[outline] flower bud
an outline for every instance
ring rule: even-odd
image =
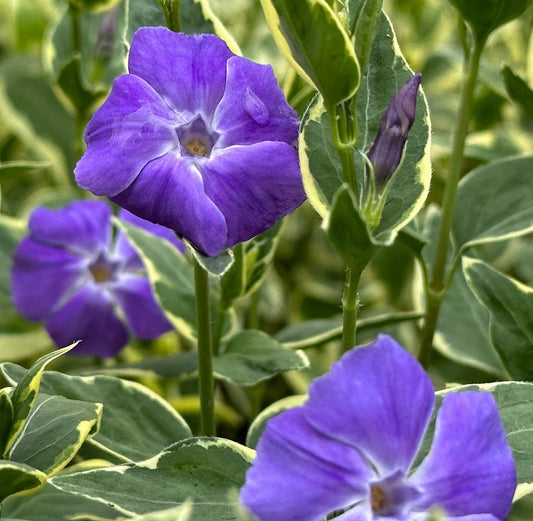
[[[117,5],[105,14],[101,21],[95,46],[95,55],[101,60],[105,62],[109,61],[113,54],[113,48],[117,31],[118,19],[119,11]]]
[[[418,72],[406,83],[400,89],[392,99],[381,119],[377,135],[367,155],[374,168],[375,184],[378,189],[383,188],[399,166],[406,141],[415,118],[417,92],[421,80],[421,76]]]

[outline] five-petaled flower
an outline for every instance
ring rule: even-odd
[[[426,521],[432,509],[440,509],[447,521],[502,521],[509,512],[516,483],[515,467],[494,399],[488,392],[460,392],[446,394],[438,413],[431,450],[419,466],[414,465],[433,410],[434,394],[430,380],[416,360],[389,337],[382,335],[370,346],[353,350],[342,357],[333,367],[330,373],[318,379],[311,385],[308,399],[303,406],[283,412],[269,421],[257,447],[257,455],[241,493],[241,500],[260,521],[319,521],[329,515],[342,521]]]
[[[107,203],[96,201],[78,201],[60,209],[52,210],[41,207],[34,210],[29,219],[29,236],[23,239],[14,253],[12,271],[13,301],[20,313],[29,320],[45,321],[47,331],[58,346],[63,347],[77,340],[83,340],[73,352],[104,357],[114,356],[127,343],[130,331],[140,339],[153,339],[172,328],[155,300],[141,260],[122,232],[112,237],[111,209]],[[184,252],[184,247],[171,230],[143,220],[123,210],[119,217],[169,242]]]
[[[234,55],[223,41],[214,35],[185,35],[160,27],[146,27],[138,30],[133,37],[129,57],[129,73],[116,79],[109,96],[90,121],[85,134],[87,149],[74,171],[78,184],[97,195],[106,195],[122,207],[147,220],[169,227],[188,240],[202,253],[213,256],[268,229],[279,219],[296,209],[305,199],[295,144],[297,139],[299,122],[296,113],[287,103],[270,67]]]

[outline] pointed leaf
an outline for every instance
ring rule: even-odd
[[[399,49],[393,29],[388,18],[382,15],[372,49],[368,70],[362,78],[357,97],[357,114],[359,135],[354,156],[358,188],[363,187],[366,165],[361,154],[368,151],[377,133],[381,117],[395,93],[413,75]],[[373,235],[383,241],[391,237],[415,216],[421,208],[427,196],[431,175],[429,156],[430,134],[429,111],[423,91],[419,88],[415,121],[410,131],[402,161],[393,178],[379,225]],[[322,100],[317,96],[304,115],[299,141],[299,152],[305,190],[313,207],[323,218],[327,216],[337,191],[343,183],[342,167],[332,139],[330,122]]]
[[[522,14],[528,6],[532,4],[531,0],[450,0],[450,3],[459,11],[478,39],[483,40],[487,38],[489,34],[502,25],[516,18]]]
[[[242,385],[253,385],[270,378],[282,372],[306,368],[309,363],[306,356],[300,351],[294,351],[286,349],[278,342],[261,331],[253,330],[244,330],[231,337],[225,347],[223,353],[213,359],[213,368],[217,377]]]
[[[336,14],[325,0],[261,0],[265,15],[276,42],[281,51],[304,80],[316,87],[323,97],[327,105],[333,107],[339,103],[352,97],[357,89],[360,77],[359,68],[352,43]]]
[[[0,460],[0,502],[12,494],[19,492],[34,492],[43,486],[47,478],[45,474],[40,471],[29,466],[21,463],[3,460]]]
[[[13,444],[8,455],[10,460],[26,464],[39,470],[50,476],[56,474],[72,460],[87,437],[93,434],[97,431],[102,412],[102,405],[78,400],[70,400],[60,396],[51,396],[39,393],[38,398],[21,432]]]
[[[361,273],[376,251],[377,247],[373,240],[367,224],[360,215],[353,193],[347,184],[343,184],[333,200],[331,213],[325,222],[326,235],[332,246],[354,272]]]
[[[106,376],[83,377],[71,376],[51,371],[44,373],[41,385],[41,391],[49,395],[57,395],[74,400],[80,400],[103,404],[104,408],[99,431],[94,437],[88,439],[84,447],[90,448],[98,457],[118,462],[144,459],[152,456],[177,440],[191,437],[191,431],[181,416],[177,414],[173,408],[157,394],[140,384]],[[24,373],[22,368],[13,364],[5,363],[0,365],[1,373],[11,382],[17,382]]]
[[[476,296],[490,314],[490,331],[491,339],[507,370],[513,379],[520,380],[533,380],[533,323],[531,319],[533,315],[533,289],[495,270],[483,262],[475,259],[463,257],[463,267],[468,284]]]
[[[461,180],[458,189],[452,232],[459,251],[478,244],[494,242],[526,234],[533,230],[533,207],[531,203],[533,196],[533,156],[501,159],[474,169]]]
[[[55,477],[49,481],[55,487],[63,491],[104,502],[126,515],[145,514],[183,504],[187,499],[193,503],[192,520],[213,521],[233,518],[233,510],[236,506],[237,496],[228,494],[243,486],[245,474],[253,456],[253,451],[232,441],[214,438],[192,438],[178,443],[153,458],[134,464],[125,465]]]
[[[9,450],[18,435],[24,426],[26,420],[30,413],[39,391],[40,383],[42,375],[47,364],[57,358],[74,348],[78,342],[48,354],[38,359],[32,367],[26,371],[13,392],[12,399],[14,410],[14,415],[12,427],[10,431],[5,450]]]

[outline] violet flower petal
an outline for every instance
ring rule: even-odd
[[[260,520],[293,521],[319,521],[332,511],[349,506],[368,495],[368,482],[371,475],[370,469],[355,449],[331,439],[317,431],[306,421],[303,408],[299,407],[285,412],[269,421],[257,447],[257,455],[252,467],[248,470],[245,484],[241,491],[240,499]]]
[[[46,325],[47,330],[54,341],[59,346],[66,346],[77,340],[83,340],[75,349],[76,354],[93,355],[101,357],[110,357],[116,355],[126,344],[128,340],[128,333],[125,326],[116,316],[113,307],[113,303],[109,295],[99,286],[93,283],[88,283],[73,295],[71,299],[50,318]]]
[[[226,62],[233,54],[223,40],[213,35],[188,35],[173,32],[163,27],[143,27],[134,34],[129,55],[129,72],[142,78],[152,86],[155,91],[161,95],[173,109],[184,115],[193,115],[200,111],[208,123],[224,92],[226,73]]]
[[[108,284],[107,287],[124,312],[128,325],[135,336],[141,339],[152,339],[172,329],[171,325],[165,317],[160,307],[156,301],[148,279],[145,277],[130,274],[120,276],[118,280]]]
[[[147,163],[179,145],[175,127],[179,123],[178,117],[146,82],[137,76],[125,75],[116,79],[108,97],[89,122],[85,136],[87,149],[75,168],[76,181],[83,188],[89,190],[96,195],[106,195],[111,197],[121,192],[128,187]]]
[[[72,288],[80,284],[86,271],[86,261],[67,251],[58,248],[37,242],[29,237],[21,241],[14,253],[11,273],[13,302],[20,313],[29,320],[40,321],[46,319],[69,293]]]
[[[112,198],[114,202],[143,218],[170,228],[191,241],[197,249],[211,256],[219,255],[226,246],[227,229],[224,216],[205,192],[202,178],[195,165],[193,160],[169,153],[147,164],[137,178],[126,190]]]
[[[258,64],[237,56],[227,61],[227,79],[226,90],[213,118],[213,126],[221,135],[217,143],[217,148],[254,143],[265,141],[283,141],[290,144],[298,138],[299,119],[296,113],[288,104],[281,90],[278,85],[271,66]]]
[[[146,231],[151,234],[166,240],[182,253],[185,253],[185,245],[177,237],[173,231],[165,227],[140,218],[125,209],[121,209],[118,215],[119,219],[132,224]],[[121,258],[123,263],[122,268],[130,271],[143,270],[144,266],[142,261],[124,233],[119,232],[116,237],[114,250],[113,251],[116,256]]]
[[[463,516],[457,517],[444,517],[445,521],[503,521],[490,514],[474,514],[472,515]],[[425,521],[426,517],[420,520]]]
[[[310,398],[306,407],[306,417],[315,428],[337,440],[360,449],[376,468],[381,476],[386,476],[398,470],[407,472],[416,454],[433,408],[434,392],[430,381],[423,369],[414,358],[391,338],[381,334],[374,343],[367,347],[353,350],[344,355],[333,367],[329,373],[313,382],[309,392]]]
[[[36,208],[32,213],[29,220],[29,228],[32,239],[58,247],[66,247],[69,251],[92,255],[108,247],[111,237],[111,225],[110,221],[111,211],[108,204],[98,201],[76,201],[63,208],[57,209],[50,209],[42,207]]]
[[[273,226],[276,221],[291,212],[305,201],[305,194],[302,185],[297,153],[289,144],[269,141],[245,147],[237,146],[228,148],[200,166],[203,177],[206,193],[223,214],[227,225],[228,233],[224,246],[231,247],[239,242],[247,240]]]
[[[438,414],[434,440],[429,454],[412,476],[412,481],[424,491],[422,498],[416,509],[426,509],[435,504],[439,504],[451,516],[461,516],[484,513],[492,514],[499,519],[505,519],[509,511],[516,484],[516,474],[512,454],[493,397],[488,393],[464,392],[446,395]]]

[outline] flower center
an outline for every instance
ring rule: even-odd
[[[118,267],[118,263],[109,259],[105,253],[101,252],[98,256],[89,266],[89,271],[93,278],[94,282],[99,283],[104,283],[113,280]]]
[[[210,155],[211,151],[219,136],[219,134],[209,129],[200,115],[199,115],[188,123],[177,128],[176,130],[181,147],[182,153],[187,156],[200,157],[206,157]]]
[[[386,496],[384,491],[380,487],[376,485],[372,485],[371,488],[370,495],[371,505],[372,511],[378,511],[384,508]]]

